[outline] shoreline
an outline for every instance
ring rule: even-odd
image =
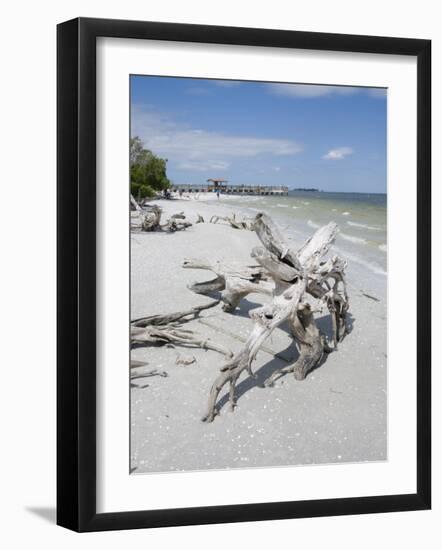
[[[290,338],[282,328],[276,330],[266,343],[269,351],[260,351],[255,362],[256,380],[243,376],[238,386],[238,406],[233,414],[225,406],[212,424],[204,424],[200,420],[206,406],[209,389],[225,359],[219,353],[197,349],[143,347],[132,350],[132,358],[166,371],[167,377],[150,377],[131,389],[132,423],[131,447],[132,467],[136,473],[333,463],[386,460],[387,454],[386,429],[386,387],[387,383],[386,332],[386,296],[356,278],[357,271],[349,267],[349,292],[353,329],[336,352],[329,355],[323,364],[300,383],[288,374],[272,388],[261,388],[260,384],[278,367],[297,357]],[[211,274],[206,271],[182,269],[183,257],[200,257],[251,264],[250,250],[259,243],[254,232],[233,229],[227,225],[206,223],[212,215],[227,215],[233,212],[250,214],[252,210],[231,204],[215,197],[192,200],[155,200],[166,216],[181,211],[194,224],[199,213],[207,221],[172,234],[136,233],[132,234],[131,317],[176,311],[210,302],[209,298],[192,292],[185,287],[190,282],[209,280]],[[236,352],[253,327],[247,313],[265,301],[261,295],[250,295],[241,302],[239,309],[232,314],[223,312],[219,305],[203,313],[199,320],[191,321],[188,326],[206,338],[211,338]],[[195,363],[185,366],[175,364],[178,354],[195,357]],[[304,239],[291,235],[290,244],[294,249],[300,247]],[[325,319],[319,323],[325,332],[328,328]]]

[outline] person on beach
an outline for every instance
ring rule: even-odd
[[[220,191],[218,190],[216,191],[217,199],[221,198],[220,197]]]

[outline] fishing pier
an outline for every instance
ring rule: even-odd
[[[171,189],[172,192],[194,193],[204,193],[219,192],[223,194],[244,195],[269,195],[284,196],[288,195],[288,186],[259,185],[231,184],[226,180],[218,179],[208,179],[205,183],[193,184],[172,184]]]

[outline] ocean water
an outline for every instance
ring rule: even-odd
[[[220,202],[240,207],[251,214],[261,210],[270,215],[280,227],[288,239],[304,240],[311,236],[317,228],[331,221],[338,223],[339,231],[333,251],[347,260],[352,273],[363,273],[376,283],[377,287],[386,286],[387,264],[387,195],[381,194],[343,193],[290,191],[288,196],[279,197],[271,196],[258,196],[242,197],[227,195],[221,196]]]

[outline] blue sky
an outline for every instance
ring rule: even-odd
[[[387,104],[386,91],[378,89],[294,84],[279,84],[167,77],[131,76],[131,135],[140,137],[146,146],[156,154],[168,160],[168,177],[177,183],[198,183],[210,178],[222,177],[235,184],[279,184],[295,187],[314,187],[327,191],[364,192],[386,193],[386,126]]]

